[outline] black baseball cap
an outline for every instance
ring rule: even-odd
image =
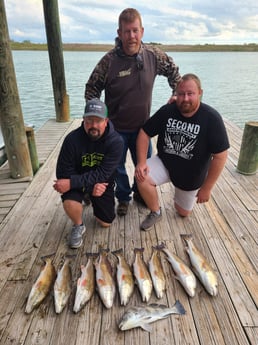
[[[94,116],[96,116],[104,119],[108,117],[108,111],[106,105],[100,100],[96,98],[89,100],[86,104],[84,113],[83,117]]]

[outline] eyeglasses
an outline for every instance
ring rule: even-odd
[[[144,65],[142,56],[139,54],[137,54],[135,58],[136,60],[136,64],[137,68],[139,71],[143,69]]]

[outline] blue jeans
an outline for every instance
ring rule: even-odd
[[[134,132],[118,132],[122,137],[124,142],[124,146],[122,158],[119,166],[117,169],[115,181],[116,183],[115,195],[119,202],[124,201],[128,202],[132,199],[130,195],[132,191],[134,192],[138,192],[137,185],[134,178],[133,187],[130,187],[129,178],[127,174],[126,168],[125,166],[127,153],[128,149],[129,149],[134,166],[136,166],[137,162],[136,151],[136,142],[138,131]],[[147,158],[151,157],[152,151],[152,146],[150,141],[148,149]]]

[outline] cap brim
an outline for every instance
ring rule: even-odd
[[[82,116],[85,117],[94,116],[105,119],[107,118],[107,116],[99,114],[97,114],[94,112],[89,112],[87,113],[86,113]]]

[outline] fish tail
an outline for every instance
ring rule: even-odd
[[[76,254],[65,254],[64,258],[67,259],[72,259],[76,257]]]
[[[152,246],[152,249],[155,250],[162,251],[165,247],[166,249],[165,243],[163,242],[155,246]]]
[[[135,254],[138,253],[143,253],[144,252],[144,248],[143,247],[141,248],[134,248],[134,252]]]
[[[83,254],[88,258],[94,258],[98,256],[98,253],[87,252]]]
[[[42,256],[41,255],[41,260],[46,261],[44,260],[52,257],[56,254],[54,253],[50,254],[49,254]]]
[[[110,251],[110,249],[108,248],[104,248],[104,246],[100,245],[99,248],[99,253],[109,253]]]
[[[182,239],[186,244],[189,240],[190,242],[193,238],[193,235],[191,234],[182,234],[180,235]]]
[[[113,251],[112,250],[112,254],[116,256],[116,257],[123,254],[123,248],[120,248],[120,249]]]
[[[176,308],[177,313],[182,315],[186,314],[186,311],[183,306],[179,300],[177,300],[173,307]]]
[[[99,251],[99,255],[102,256],[108,256],[108,255],[110,251],[110,249],[108,248],[101,248]]]
[[[100,253],[92,253],[93,261],[94,265],[98,264],[100,260]]]

